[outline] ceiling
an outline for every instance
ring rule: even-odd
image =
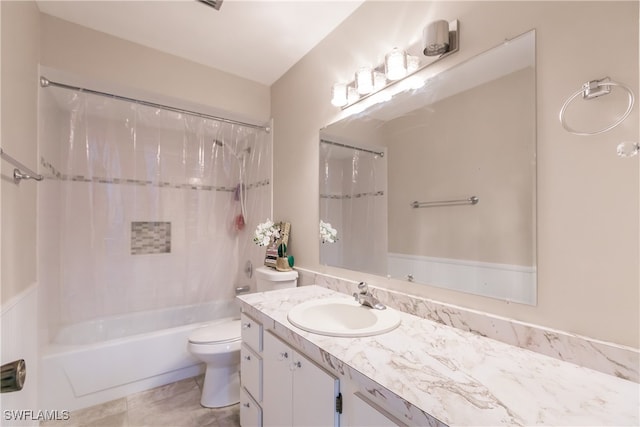
[[[355,10],[365,0],[291,0],[285,1],[263,0],[224,0],[219,11],[196,0],[181,0],[159,1],[148,0],[110,1],[89,0],[81,1],[58,1],[40,0],[36,2],[41,12],[102,32],[270,86]]]

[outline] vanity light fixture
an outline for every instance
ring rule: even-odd
[[[416,71],[417,71],[420,66],[420,58],[416,56],[411,55],[407,55],[407,74],[411,74]]]
[[[373,90],[377,92],[385,87],[387,83],[386,77],[384,73],[379,71],[374,71],[374,85]]]
[[[347,85],[343,83],[335,83],[332,88],[332,98],[331,102],[333,106],[341,107],[347,105],[348,101],[347,94]]]
[[[386,54],[383,63],[375,67],[361,67],[354,74],[356,79],[349,83],[337,83],[333,85],[331,104],[344,109],[369,97],[392,85],[402,81],[406,78],[451,54],[459,50],[459,28],[458,19],[450,22],[439,20],[430,23],[424,27],[422,39],[406,48],[395,48]],[[418,88],[424,85],[424,81],[420,82],[416,79],[400,86],[399,91]],[[390,95],[382,98],[387,99]]]
[[[445,53],[449,50],[449,23],[444,20],[439,20],[431,23],[426,26],[423,31],[423,45],[424,47],[423,52],[425,56],[436,56]]]
[[[393,81],[401,79],[407,75],[407,55],[405,51],[394,47],[394,49],[385,55],[385,73],[388,80]]]
[[[360,97],[357,90],[354,86],[349,85],[347,88],[347,100],[348,104],[351,104],[357,101]]]
[[[368,94],[372,92],[374,87],[374,76],[373,71],[371,67],[362,67],[355,73],[355,79],[357,91],[359,95],[364,95]]]

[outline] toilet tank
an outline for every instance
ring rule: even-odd
[[[255,270],[257,285],[257,291],[260,292],[279,289],[289,288],[293,288],[297,286],[298,272],[294,270],[282,272],[262,265]]]

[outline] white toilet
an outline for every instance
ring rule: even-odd
[[[258,292],[289,288],[295,288],[297,285],[298,272],[294,270],[283,272],[264,266],[256,268],[255,272]]]
[[[205,376],[201,399],[201,405],[205,407],[216,408],[232,405],[239,402],[240,392],[240,380],[239,376],[241,339],[241,325],[239,319],[225,318],[196,330],[189,336],[188,348],[191,354],[206,363]],[[297,287],[297,271],[280,272],[267,267],[260,267],[255,270],[258,292],[262,291]]]
[[[201,405],[205,407],[216,408],[232,405],[239,402],[240,381],[239,376],[241,337],[241,327],[239,319],[226,318],[196,330],[189,336],[188,348],[191,353],[206,364],[205,376],[201,399]]]

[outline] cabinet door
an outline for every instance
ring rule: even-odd
[[[262,325],[248,316],[244,313],[241,313],[241,329],[242,341],[248,345],[252,350],[259,354],[262,350],[262,343],[263,329]]]
[[[339,415],[336,411],[336,397],[339,392],[339,380],[302,355],[294,352],[293,391],[293,426],[339,426]]]
[[[240,396],[240,425],[243,427],[262,427],[262,414],[260,406],[256,403],[252,397],[243,389],[241,389]]]
[[[364,396],[359,391],[353,395],[354,398],[350,401],[351,405],[349,415],[349,425],[353,426],[362,427],[374,426],[377,427],[406,427],[406,424],[384,410]]]
[[[292,391],[292,369],[293,357],[291,348],[268,331],[263,337],[263,396],[262,400],[263,416],[263,424],[265,427],[272,426],[280,427],[293,425],[292,412],[293,414]]]
[[[241,384],[257,402],[261,402],[262,398],[262,359],[250,349],[250,347],[243,343],[241,347]]]

